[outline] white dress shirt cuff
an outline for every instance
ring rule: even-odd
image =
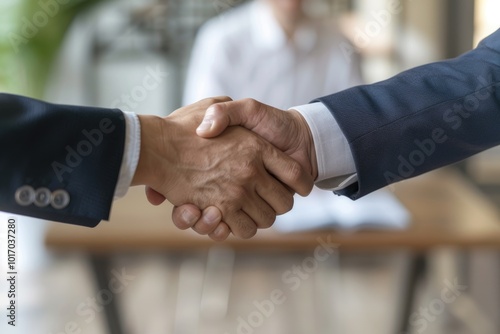
[[[125,118],[126,130],[125,143],[123,157],[118,180],[114,195],[115,199],[125,196],[130,186],[138,164],[140,153],[140,147],[141,129],[138,117],[135,113],[129,112],[123,112]]]
[[[315,103],[289,108],[296,110],[303,116],[310,128],[315,147],[318,167],[318,176],[316,180],[316,186],[323,189],[332,190],[340,190],[358,181],[353,157],[347,140],[334,117],[322,102]]]

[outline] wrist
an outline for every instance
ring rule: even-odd
[[[297,129],[295,132],[300,143],[299,144],[305,152],[309,166],[308,170],[314,180],[318,179],[318,163],[316,157],[316,149],[314,145],[314,138],[308,124],[306,120],[302,114],[296,110],[290,108],[289,112],[293,115]]]
[[[301,137],[304,142],[304,149],[306,150],[309,163],[310,163],[310,172],[313,179],[316,180],[318,176],[318,169],[316,153],[315,145],[313,136],[308,124],[303,115],[299,112],[293,109],[290,110],[296,120],[297,120],[299,137]]]

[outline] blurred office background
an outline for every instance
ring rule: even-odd
[[[116,250],[111,257],[112,267],[135,277],[116,298],[123,333],[397,333],[404,302],[405,287],[413,274],[408,264],[414,255],[403,246],[400,250],[362,251],[343,251],[341,247],[292,294],[268,316],[255,304],[269,299],[273,289],[285,289],[281,275],[312,254],[308,251],[266,252],[235,252],[223,244],[208,251],[183,252]],[[198,29],[208,20],[245,2],[240,0],[83,0],[55,1],[1,0],[0,12],[0,91],[42,98],[51,102],[124,108],[137,113],[166,115],[181,106],[184,84],[192,46]],[[311,16],[335,18],[360,55],[363,76],[367,84],[383,80],[403,70],[426,63],[456,56],[470,49],[500,26],[498,0],[309,0],[307,10]],[[18,327],[7,326],[2,312],[1,333],[109,333],[105,312],[97,305],[93,312],[88,311],[92,299],[100,295],[88,254],[82,250],[58,252],[44,246],[49,223],[19,216],[19,310]],[[426,276],[418,281],[416,298],[411,303],[408,333],[500,333],[500,253],[490,244],[485,247],[464,248],[445,245],[426,251]],[[452,167],[478,191],[476,195],[496,209],[500,208],[500,150],[494,149]],[[456,302],[440,303],[442,291],[458,280],[466,288],[457,293]],[[55,11],[26,34],[21,31],[44,8]],[[150,91],[141,88],[144,77],[153,73],[157,79],[158,86]],[[0,309],[6,310],[6,283],[3,275],[0,284]],[[257,310],[264,314],[263,318],[248,319]],[[148,227],[148,221],[138,221],[145,231]],[[7,258],[2,253],[2,276]],[[6,243],[3,229],[0,233],[0,243]],[[9,215],[0,213],[1,222]],[[472,216],[470,225],[478,223]],[[131,101],[123,97],[135,95]]]

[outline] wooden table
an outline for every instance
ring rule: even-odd
[[[461,175],[450,169],[435,172],[402,182],[394,186],[394,193],[412,214],[412,223],[408,229],[399,231],[361,231],[354,233],[343,233],[331,231],[290,234],[281,234],[272,229],[260,230],[256,236],[249,240],[231,238],[225,243],[236,249],[261,249],[282,251],[313,248],[317,246],[317,238],[327,235],[343,249],[390,249],[398,247],[417,250],[426,250],[432,247],[448,245],[458,247],[492,246],[497,247],[500,243],[500,226],[496,208],[473,186],[466,181]],[[131,189],[125,198],[115,202],[109,222],[103,222],[94,229],[63,224],[55,224],[50,228],[46,237],[46,245],[53,249],[83,249],[94,253],[127,250],[180,250],[205,249],[213,246],[214,242],[189,230],[185,231],[178,230],[173,224],[171,218],[171,205],[167,204],[157,207],[151,206],[146,200],[142,187],[136,187]]]
[[[259,231],[255,237],[249,240],[229,239],[225,244],[237,250],[291,251],[312,249],[318,246],[318,238],[325,238],[338,245],[340,250],[366,250],[407,249],[413,251],[417,254],[413,260],[404,309],[402,313],[400,332],[406,332],[416,283],[425,268],[425,258],[422,254],[435,247],[450,246],[461,248],[482,247],[500,247],[500,226],[496,208],[472,185],[453,169],[444,169],[402,182],[393,187],[395,194],[411,213],[412,222],[408,229],[399,231],[359,231],[355,233],[343,233],[330,230],[304,233],[281,234],[271,229]],[[55,224],[50,228],[46,237],[46,244],[50,249],[61,250],[82,249],[94,254],[93,261],[98,281],[102,285],[107,283],[107,277],[103,274],[107,265],[105,260],[107,254],[123,251],[148,251],[159,250],[168,251],[205,250],[213,246],[214,242],[191,231],[181,231],[175,228],[171,220],[171,205],[153,207],[147,201],[141,188],[130,189],[126,197],[116,202],[109,222],[103,222],[95,228],[91,229],[62,224]],[[111,333],[120,333],[120,326],[114,305],[109,305],[107,313]]]

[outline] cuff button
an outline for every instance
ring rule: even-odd
[[[63,209],[67,207],[69,205],[70,201],[70,196],[67,191],[63,190],[57,190],[52,193],[51,200],[51,204],[53,208],[58,209]]]
[[[41,208],[46,207],[50,204],[51,200],[51,193],[49,189],[45,188],[38,188],[35,193],[35,199],[34,204],[39,207]]]
[[[15,194],[15,200],[18,205],[24,206],[28,206],[35,202],[35,191],[33,187],[29,186],[26,185],[19,188],[17,190]]]

